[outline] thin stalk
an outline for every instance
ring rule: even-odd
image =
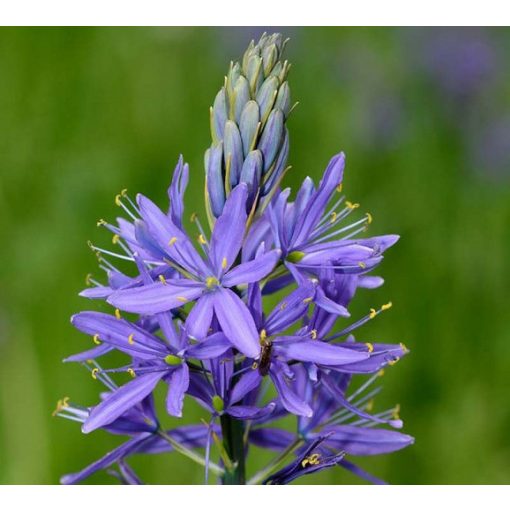
[[[302,445],[303,441],[302,439],[297,439],[292,443],[275,458],[267,467],[260,471],[256,474],[248,481],[248,485],[255,485],[260,483],[266,478],[284,462],[287,456],[291,454],[295,449]]]
[[[171,444],[174,450],[182,454],[198,464],[204,467],[206,466],[206,462],[205,458],[193,451],[185,447],[178,442],[170,436],[163,430],[159,430],[157,433],[170,444]],[[221,476],[225,475],[225,470],[223,468],[212,462],[209,462],[209,470],[216,475]]]

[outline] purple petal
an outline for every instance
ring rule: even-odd
[[[210,256],[216,272],[218,276],[228,270],[235,261],[242,245],[247,217],[246,213],[247,187],[243,182],[233,190],[226,201],[223,212],[214,225],[210,246]]]
[[[234,346],[241,352],[247,356],[253,358],[257,358],[260,352],[259,336],[253,319],[248,309],[242,300],[235,294],[231,290],[218,287],[214,293],[214,308],[216,316],[224,333]]]
[[[370,356],[367,352],[356,352],[352,350],[320,341],[316,340],[304,340],[297,336],[295,342],[278,342],[276,339],[273,345],[273,352],[283,357],[288,360],[295,360],[335,366],[347,364],[366,359]]]
[[[182,228],[182,218],[184,211],[184,194],[188,184],[189,172],[188,164],[183,162],[182,154],[179,158],[177,165],[174,171],[171,184],[168,190],[168,194],[170,201],[170,207],[169,214],[173,222],[177,227]]]
[[[90,359],[94,359],[103,355],[104,355],[113,350],[112,346],[107,344],[103,344],[88,350],[68,357],[63,360],[65,362],[85,362]]]
[[[414,438],[408,435],[392,430],[352,426],[347,425],[326,426],[321,432],[321,434],[333,434],[327,438],[328,447],[330,445],[339,450],[344,450],[347,454],[360,456],[385,454],[400,450],[414,443]]]
[[[346,308],[340,304],[328,298],[320,287],[317,287],[315,296],[314,300],[315,304],[327,312],[344,317],[350,317],[350,314]]]
[[[100,341],[107,343],[135,357],[143,359],[152,359],[162,354],[166,354],[167,350],[161,340],[136,325],[131,323],[124,319],[118,319],[114,316],[98,312],[82,312],[75,315],[71,318],[71,323],[79,330],[92,336],[98,335]]]
[[[275,403],[269,403],[269,404],[261,408],[253,406],[241,406],[237,405],[228,407],[227,413],[231,415],[238,419],[245,420],[252,420],[264,418],[268,416],[272,413],[275,408]]]
[[[250,431],[249,436],[250,441],[257,446],[268,449],[279,451],[283,450],[290,445],[295,438],[295,434],[283,429],[269,428],[258,428]]]
[[[272,250],[272,251],[258,257],[254,260],[240,264],[227,273],[222,279],[222,284],[226,287],[230,287],[241,284],[246,284],[256,282],[261,280],[271,272],[279,260],[281,255],[281,250]]]
[[[251,370],[246,372],[240,377],[238,382],[235,385],[231,392],[229,402],[233,404],[243,399],[248,393],[256,388],[260,385],[262,379],[258,371],[259,370]]]
[[[166,405],[167,411],[170,415],[180,417],[182,416],[182,409],[184,400],[184,396],[189,386],[189,370],[187,364],[184,363],[173,371],[169,378],[169,389],[167,394]]]
[[[181,279],[177,280],[167,280],[166,283],[157,282],[151,285],[130,289],[117,291],[109,297],[107,301],[114,306],[122,310],[135,313],[151,315],[180,307],[188,301],[192,301],[198,297],[203,293],[205,286],[201,283]]]
[[[79,483],[99,470],[108,468],[112,465],[138,449],[145,441],[151,438],[152,434],[143,434],[129,440],[120,446],[108,453],[100,459],[94,462],[79,472],[63,476],[60,481],[63,484],[74,484]]]
[[[216,333],[206,338],[201,342],[194,345],[186,349],[185,353],[187,357],[205,360],[208,359],[219,357],[232,347],[231,343],[223,333]]]
[[[82,426],[83,433],[88,433],[105,425],[109,424],[148,395],[155,387],[165,372],[152,372],[137,377],[112,393],[104,400],[100,404],[93,408],[88,418]]]
[[[300,398],[290,387],[284,377],[283,372],[276,367],[270,369],[271,380],[272,379],[278,392],[278,394],[283,405],[290,413],[301,416],[312,417],[313,412],[309,405]]]
[[[191,310],[185,324],[186,331],[189,336],[196,339],[201,340],[206,336],[210,328],[213,316],[213,307],[214,301],[211,293],[204,293],[197,301]]]

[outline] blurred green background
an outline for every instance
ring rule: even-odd
[[[353,307],[354,317],[391,299],[395,307],[357,335],[366,341],[405,342],[413,352],[384,375],[385,388],[378,407],[400,402],[406,431],[416,437],[416,445],[390,456],[361,459],[361,466],[392,483],[510,483],[510,329],[508,325],[510,270],[510,114],[509,29],[319,29],[286,27],[280,30],[291,39],[287,55],[294,65],[289,78],[294,98],[301,103],[289,121],[292,169],[285,183],[295,187],[307,174],[317,179],[331,156],[342,149],[348,154],[344,191],[374,216],[371,234],[400,233],[401,241],[388,254],[378,273],[385,277],[386,285],[376,291],[359,293]],[[111,238],[94,226],[99,217],[113,220],[119,212],[112,199],[121,188],[145,193],[166,207],[166,186],[181,151],[193,170],[186,200],[192,210],[203,198],[203,152],[209,146],[208,110],[231,60],[240,57],[250,38],[259,36],[263,28],[134,28],[0,29],[0,224],[2,244],[0,270],[0,483],[57,483],[61,474],[79,470],[120,442],[102,431],[83,437],[77,424],[50,416],[57,399],[67,394],[78,403],[95,404],[100,387],[81,366],[61,364],[63,357],[90,347],[89,339],[71,328],[69,315],[96,305],[78,297],[87,272],[99,273],[86,240],[106,245]],[[202,472],[181,456],[171,454],[134,460],[132,464],[144,480],[155,483],[203,483]],[[337,468],[301,480],[307,483],[357,483],[353,476]],[[91,477],[90,483],[112,482],[106,474]],[[191,420],[200,412],[188,403],[185,412]],[[255,453],[250,467],[261,465],[266,457]]]

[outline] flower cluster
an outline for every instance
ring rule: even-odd
[[[125,443],[80,472],[63,477],[62,483],[77,483],[98,470],[107,469],[124,483],[142,483],[126,461],[132,455],[177,451],[204,467],[206,482],[212,473],[228,484],[257,483],[288,483],[300,476],[332,466],[340,466],[375,483],[379,481],[351,462],[350,457],[394,452],[414,442],[412,438],[395,430],[403,427],[396,408],[374,413],[372,407],[384,367],[395,363],[408,352],[404,345],[356,341],[352,332],[392,305],[388,304],[356,320],[350,320],[349,305],[358,288],[371,289],[382,285],[382,278],[369,274],[383,260],[383,253],[399,239],[395,235],[359,238],[373,220],[369,213],[351,222],[348,218],[359,207],[341,196],[345,158],[342,152],[331,159],[318,185],[306,177],[293,200],[280,185],[287,159],[288,139],[285,123],[291,109],[286,62],[280,61],[285,44],[280,35],[263,36],[257,44],[252,42],[240,64],[233,64],[211,111],[213,143],[206,155],[206,206],[209,224],[204,227],[195,213],[191,217],[193,233],[185,228],[184,197],[190,171],[181,156],[168,191],[170,206],[165,212],[142,194],[132,200],[124,190],[115,201],[127,214],[114,225],[100,219],[99,224],[112,232],[116,252],[91,245],[108,277],[105,285],[89,277],[90,286],[80,294],[86,298],[105,301],[113,307],[113,314],[87,310],[72,317],[72,325],[93,339],[94,347],[65,360],[82,363],[105,387],[97,406],[81,407],[64,398],[58,404],[55,414],[81,422],[84,434],[99,429],[128,437]],[[166,430],[156,412],[154,391],[158,385],[166,385],[166,413],[181,418],[185,399],[194,399],[208,412],[209,420]],[[245,461],[252,445],[276,451],[274,461],[247,481]],[[106,368],[97,361],[115,350],[126,356],[124,365]],[[128,275],[111,262],[116,258],[130,261],[135,269]],[[296,425],[293,432],[280,427],[278,420],[294,415]],[[350,390],[352,375],[363,374],[367,379]],[[265,302],[276,302],[275,293],[282,299],[270,310]]]

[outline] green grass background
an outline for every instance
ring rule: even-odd
[[[425,30],[283,28],[291,38],[287,56],[293,63],[290,80],[294,100],[301,102],[289,121],[292,169],[285,183],[295,187],[307,174],[317,179],[331,156],[342,149],[348,154],[344,191],[374,216],[371,234],[400,233],[401,241],[388,254],[379,271],[387,283],[375,292],[360,292],[352,308],[355,316],[391,300],[395,306],[363,329],[357,337],[365,341],[404,342],[413,352],[384,375],[385,388],[378,407],[400,402],[406,431],[416,437],[416,445],[392,455],[361,460],[360,465],[393,483],[510,483],[510,339],[509,316],[510,203],[509,170],[506,166],[496,176],[471,157],[471,150],[486,119],[510,110],[508,70],[500,66],[490,89],[458,102],[446,94],[419,64],[422,51],[435,37]],[[76,424],[50,416],[57,399],[67,395],[84,404],[95,404],[100,386],[79,366],[61,364],[64,356],[90,347],[90,341],[70,326],[69,315],[96,305],[77,296],[89,271],[98,274],[95,258],[86,245],[88,238],[107,246],[111,238],[94,226],[99,217],[113,220],[119,212],[112,199],[121,188],[145,193],[164,206],[170,173],[181,152],[191,165],[191,183],[187,195],[188,210],[202,210],[203,153],[209,143],[208,110],[231,60],[239,57],[256,29],[133,28],[29,29],[0,29],[0,483],[58,483],[59,475],[80,469],[120,442],[101,431],[84,437]],[[132,464],[143,479],[153,483],[202,483],[202,471],[177,454],[135,459]],[[398,102],[396,127],[374,129],[378,108],[389,100]],[[356,479],[338,468],[301,480],[308,483],[356,483]],[[498,52],[505,54],[510,42],[509,30],[494,30],[483,33]],[[249,465],[253,470],[269,457],[255,451]],[[184,408],[189,419],[196,419],[201,413],[190,403]],[[90,483],[112,482],[106,474],[91,477]]]

